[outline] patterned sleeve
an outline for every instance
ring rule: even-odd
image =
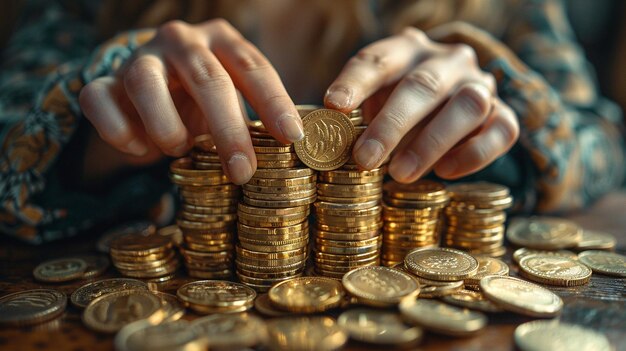
[[[150,37],[150,33],[138,32],[121,35],[104,44],[92,54],[95,44],[93,27],[68,16],[56,2],[38,2],[34,0],[27,7],[18,30],[12,36],[2,53],[0,68],[0,232],[31,242],[36,243],[70,236],[82,230],[124,214],[132,215],[145,210],[158,202],[165,191],[163,183],[146,174],[136,174],[121,180],[119,185],[105,195],[95,195],[67,185],[66,170],[59,164],[64,152],[72,145],[74,154],[80,153],[80,132],[86,122],[82,117],[77,100],[78,94],[83,85],[98,77],[112,73],[135,48]]]
[[[524,190],[518,193],[518,207],[543,213],[560,212],[581,208],[600,196],[619,186],[623,181],[624,165],[623,121],[620,109],[598,93],[590,67],[581,49],[576,43],[568,23],[561,1],[555,0],[522,1],[514,10],[508,33],[504,38],[506,45],[480,29],[461,23],[450,24],[433,32],[443,41],[469,44],[476,50],[481,67],[494,75],[498,83],[498,95],[514,109],[518,116],[521,128],[520,141],[512,153],[516,159],[515,166],[522,172],[528,172],[522,180]],[[493,168],[504,165],[498,161],[490,171],[504,172]]]

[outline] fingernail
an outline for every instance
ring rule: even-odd
[[[328,90],[326,94],[326,101],[333,107],[340,109],[344,109],[350,106],[352,102],[353,94],[351,90],[347,88],[343,87],[335,87]]]
[[[289,114],[287,114],[280,117],[277,122],[278,126],[285,138],[292,142],[298,141],[304,139],[304,134],[300,119],[299,117],[295,117]]]
[[[182,156],[187,153],[189,146],[187,142],[183,142],[185,143],[180,144],[172,149],[173,154],[176,156]]]
[[[391,164],[389,168],[389,172],[391,176],[395,179],[399,181],[409,181],[414,175],[420,165],[419,157],[412,151],[408,150],[400,154]]]
[[[358,148],[355,154],[355,161],[364,168],[370,170],[376,167],[380,162],[383,156],[384,151],[384,147],[378,140],[372,139],[368,139]]]
[[[146,145],[140,141],[136,139],[133,140],[127,144],[126,149],[132,154],[136,156],[141,156],[145,155],[148,151],[148,149]]]
[[[457,170],[458,166],[458,162],[454,159],[449,159],[437,165],[437,170],[439,174],[443,176],[447,176],[451,175]]]
[[[228,161],[227,165],[228,169],[229,177],[232,182],[236,184],[243,184],[247,182],[252,177],[253,173],[251,164],[249,158],[243,153],[239,152],[232,155]]]

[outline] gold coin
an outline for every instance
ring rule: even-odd
[[[340,349],[348,340],[348,336],[344,329],[337,324],[334,319],[324,316],[317,317],[293,317],[281,318],[270,320],[267,324],[269,337],[267,345],[269,349],[279,351],[307,350],[324,351],[331,351]]]
[[[544,255],[551,255],[565,257],[573,259],[578,259],[578,256],[573,252],[566,250],[558,250],[554,251],[544,250],[536,250],[525,248],[520,248],[514,252],[512,257],[515,262],[519,264],[520,260],[524,257],[531,255],[539,254]]]
[[[376,259],[367,263],[359,264],[354,267],[347,265],[342,266],[342,265],[320,263],[315,259],[315,269],[320,272],[326,272],[341,273],[345,274],[355,269],[365,267],[380,266],[379,260],[377,257]]]
[[[288,280],[300,277],[302,276],[302,271],[291,275],[285,276],[281,275],[277,277],[272,276],[259,278],[255,277],[250,277],[246,275],[242,272],[238,270],[237,272],[237,276],[240,282],[245,284],[253,288],[259,287],[263,287],[270,288],[275,285]]]
[[[314,204],[316,209],[316,214],[319,216],[324,216],[326,217],[331,216],[335,216],[353,218],[359,218],[369,216],[379,215],[382,211],[382,206],[376,206],[364,209],[359,209],[355,210],[351,209],[328,209],[322,208]]]
[[[182,205],[182,209],[184,212],[197,214],[200,215],[216,215],[236,213],[236,206],[224,206],[216,207],[200,206],[184,203]]]
[[[251,138],[253,146],[258,147],[290,147],[290,144],[285,144],[276,140],[272,138],[271,139],[266,137],[260,138],[262,137],[256,137],[251,135]]]
[[[214,271],[205,271],[188,269],[187,271],[189,276],[192,277],[202,279],[230,279],[233,275],[231,270],[229,269]],[[193,306],[194,311],[201,313],[215,313],[219,312],[219,308],[213,307],[208,308],[205,306],[199,305],[189,304],[189,306]],[[239,312],[247,310],[251,306],[238,306],[235,308],[222,308],[224,312]]]
[[[315,233],[316,237],[319,238],[331,240],[353,240],[351,241],[360,240],[365,240],[380,236],[380,230],[375,230],[367,232],[359,233],[349,233],[333,232],[320,230],[316,230]]]
[[[375,183],[382,182],[384,178],[384,174],[373,176],[362,176],[358,177],[344,176],[335,176],[321,175],[317,176],[319,181],[325,183],[330,183],[348,185],[355,185],[371,183]]]
[[[338,324],[346,330],[352,339],[369,344],[380,345],[392,345],[406,347],[414,346],[421,341],[423,334],[422,330],[417,327],[409,327],[405,325],[399,315],[393,312],[362,308],[347,310],[341,314],[338,319]]]
[[[559,314],[563,307],[563,302],[561,298],[549,290],[533,283],[516,278],[507,276],[494,276],[485,277],[481,279],[480,284],[481,290],[486,297],[500,307],[506,310],[517,313],[533,317],[546,318],[554,317]]]
[[[336,197],[326,196],[318,194],[318,200],[338,204],[347,204],[352,205],[356,203],[363,203],[376,201],[377,203],[382,199],[380,194],[371,195],[367,196],[353,197]]]
[[[122,351],[163,350],[182,350],[197,351],[207,349],[208,341],[189,328],[189,322],[181,320],[154,325],[144,320],[140,320],[129,324],[123,327],[115,337],[114,342],[115,350]]]
[[[296,153],[304,164],[316,170],[332,170],[341,167],[349,158],[352,147],[355,137],[355,129],[349,118],[344,114],[338,111],[326,109],[319,109],[308,114],[302,119],[305,137],[300,141],[294,143]]]
[[[430,200],[413,200],[403,199],[389,198],[385,198],[385,203],[388,205],[401,208],[413,208],[417,209],[428,208],[443,208],[449,201],[447,197],[443,197]]]
[[[437,333],[454,336],[465,336],[474,334],[486,326],[488,321],[486,316],[480,312],[454,307],[438,301],[421,299],[407,298],[402,301],[399,305],[399,309],[403,317],[412,324],[420,326],[426,329]]]
[[[290,178],[257,178],[253,177],[245,184],[252,186],[275,187],[285,187],[292,186],[307,185],[314,184],[317,178],[314,174],[309,176],[306,176]]]
[[[299,160],[290,160],[286,161],[274,160],[257,160],[257,167],[260,169],[279,169],[283,168],[290,169],[294,167],[302,166],[302,162]]]
[[[191,158],[184,157],[186,158],[175,159],[170,165],[170,172],[175,175],[182,177],[196,178],[197,177],[206,177],[210,178],[221,179],[224,175],[223,170],[198,170],[193,168],[193,162]]]
[[[268,294],[261,294],[257,296],[254,302],[254,307],[257,312],[265,316],[272,317],[281,317],[288,316],[292,315],[292,313],[284,311],[277,309],[272,305],[270,300]]]
[[[589,282],[592,271],[586,266],[572,259],[551,255],[530,255],[521,259],[519,263],[520,271],[521,275],[531,280],[544,284],[566,286],[574,286],[583,285]]]
[[[165,315],[163,320],[166,322],[170,322],[178,320],[185,314],[185,309],[180,302],[176,296],[170,294],[157,291],[152,291],[152,293],[161,299],[162,307]]]
[[[415,278],[420,282],[421,286],[419,298],[438,298],[450,295],[462,290],[464,286],[463,281],[449,282],[439,282],[439,284],[428,284],[426,283],[433,282],[419,277]]]
[[[110,247],[111,253],[116,254],[138,256],[142,256],[160,252],[172,248],[172,243],[171,238],[163,236],[152,235],[150,236],[144,236],[136,234],[132,234],[116,239],[110,243]]]
[[[422,179],[410,184],[403,184],[393,181],[386,182],[384,186],[384,191],[387,196],[398,199],[417,200],[432,200],[442,198],[447,198],[445,186],[441,183],[429,180]]]
[[[205,134],[197,136],[194,139],[194,147],[198,149],[203,152],[210,153],[217,153],[217,148],[213,139],[211,135],[209,134]]]
[[[536,249],[545,249],[549,250],[560,249],[576,246],[582,239],[582,229],[576,224],[566,219],[547,217],[532,217],[528,218],[516,218],[511,221],[506,232],[507,239],[516,245]]]
[[[206,316],[195,320],[191,323],[191,328],[196,334],[207,338],[212,349],[233,350],[251,348],[265,341],[267,334],[265,322],[259,318],[249,313],[241,313],[237,314],[227,314]]]
[[[355,226],[355,225],[348,226],[334,225],[329,225],[322,223],[317,223],[316,226],[318,230],[341,233],[361,233],[368,232],[381,229],[383,225],[382,221],[376,221],[375,223],[364,225]]]
[[[290,226],[284,227],[268,228],[264,228],[254,227],[239,223],[237,227],[239,232],[248,234],[265,236],[265,235],[269,237],[270,240],[273,235],[294,235],[303,231],[308,230],[309,226],[307,221]]]
[[[253,176],[253,178],[265,178],[276,179],[299,178],[304,177],[311,176],[316,173],[310,168],[306,168],[302,167],[302,168],[275,169],[258,169]]]
[[[626,277],[626,256],[620,254],[597,250],[582,251],[578,256],[580,261],[597,273],[621,277]]]
[[[378,199],[372,201],[364,202],[353,203],[349,204],[328,202],[326,201],[321,201],[318,196],[318,200],[320,200],[315,202],[315,207],[318,208],[328,210],[352,210],[350,211],[364,210],[381,205],[380,204],[380,200]]]
[[[248,223],[261,223],[265,225],[253,225],[256,227],[285,227],[290,225],[294,225],[302,222],[308,218],[309,212],[308,208],[303,212],[299,212],[288,214],[275,215],[261,214],[252,214],[241,211],[238,216],[240,223],[251,226],[252,225]]]
[[[328,260],[345,262],[366,260],[378,256],[378,251],[372,251],[366,252],[359,254],[349,255],[328,253],[324,252],[316,251],[315,254],[316,259],[321,259]]]
[[[446,248],[428,248],[426,249],[418,249],[411,252],[405,257],[405,265],[408,270],[417,275],[428,279],[444,281],[458,281],[472,276],[476,274],[478,267],[478,263],[475,258],[462,251]]]
[[[470,183],[459,183],[448,185],[447,190],[453,198],[472,199],[477,199],[481,200],[488,199],[497,199],[509,196],[509,189],[505,186],[487,182],[474,182]]]
[[[270,200],[254,199],[247,196],[243,198],[245,204],[252,206],[270,208],[277,208],[298,207],[302,206],[309,205],[315,202],[316,198],[315,192],[313,196],[298,199],[278,200]]]
[[[316,188],[314,183],[308,183],[303,185],[285,186],[276,186],[272,187],[266,186],[260,186],[245,184],[243,186],[244,191],[249,191],[259,193],[269,194],[278,193],[285,193],[296,192],[309,191]]]
[[[87,265],[87,266],[83,274],[82,279],[89,279],[94,278],[101,275],[107,270],[110,265],[110,261],[108,257],[100,254],[80,254],[73,257],[83,260]]]
[[[211,163],[199,161],[194,161],[194,168],[200,170],[222,170],[222,165],[219,163]]]
[[[616,240],[614,236],[608,233],[598,231],[588,230],[584,229],[582,234],[582,238],[580,242],[578,242],[574,249],[581,251],[586,250],[609,250],[614,248],[616,244]]]
[[[316,313],[325,311],[339,306],[343,299],[345,293],[341,284],[335,280],[319,277],[299,277],[282,282],[275,285],[269,290],[268,295],[271,302],[275,307],[286,311],[298,313]]]
[[[449,304],[467,308],[484,312],[493,313],[503,312],[504,311],[492,302],[484,297],[484,295],[480,292],[468,290],[460,290],[451,293],[451,294],[442,297],[441,300]]]
[[[98,251],[108,254],[110,250],[110,242],[119,237],[131,234],[140,234],[146,236],[154,234],[156,231],[156,227],[153,223],[146,221],[138,221],[136,222],[129,222],[113,228],[105,232],[96,243],[96,247]]]
[[[252,289],[242,284],[232,282],[213,280],[201,280],[182,285],[177,291],[177,295],[184,303],[194,307],[199,305],[210,308],[217,307],[234,308],[251,304],[256,296],[256,292]]]
[[[479,256],[476,259],[478,263],[478,269],[476,274],[464,280],[465,285],[471,285],[478,286],[481,279],[488,275],[509,275],[509,268],[507,264],[503,261],[495,258]]]
[[[294,153],[288,152],[285,152],[281,153],[260,153],[256,154],[256,157],[258,161],[293,161],[298,160],[298,156]]]
[[[82,318],[86,326],[96,331],[106,333],[111,333],[116,332],[129,323],[139,320],[147,320],[151,323],[155,324],[161,322],[165,316],[160,299],[149,291],[132,289],[113,292],[101,296],[95,299],[85,308]]]
[[[259,193],[247,190],[243,190],[244,195],[248,198],[267,201],[272,200],[282,201],[291,200],[295,200],[309,198],[316,194],[316,188],[296,192],[282,193]]]
[[[371,253],[378,250],[381,246],[382,242],[380,241],[373,244],[365,246],[351,247],[322,246],[317,246],[317,250],[321,252],[326,253],[342,255],[354,255],[358,254]]]
[[[74,306],[81,308],[85,308],[90,302],[99,297],[106,294],[123,290],[148,290],[147,284],[141,281],[135,279],[121,278],[115,278],[111,279],[107,279],[85,284],[74,291],[71,295],[70,300]]]
[[[87,263],[79,258],[71,257],[69,258],[64,258],[46,261],[38,265],[33,271],[34,279],[44,282],[63,282],[72,280],[82,278],[87,268]]]
[[[15,326],[19,327],[37,324],[56,318],[65,311],[67,303],[67,298],[65,294],[56,290],[46,289],[35,289],[11,293],[0,297],[0,325],[9,326]]]
[[[415,298],[419,293],[419,284],[409,275],[400,271],[385,267],[366,267],[358,268],[349,272],[343,277],[342,282],[345,289],[362,303],[378,307],[383,306],[392,306],[400,302],[401,299],[408,297]]]
[[[520,325],[515,329],[514,336],[515,343],[521,351],[552,350],[577,350],[610,351],[615,349],[605,335],[594,330],[577,325],[565,323],[555,320],[548,320],[546,321],[533,321],[524,323]]]
[[[316,243],[321,246],[344,247],[354,247],[369,246],[373,245],[377,243],[381,240],[381,236],[377,236],[370,239],[354,241],[340,240],[331,240],[319,238],[316,238]]]
[[[254,150],[258,158],[258,154],[280,154],[284,153],[286,154],[295,153],[295,149],[292,145],[288,146],[257,146],[253,144],[254,146],[253,145]],[[289,158],[292,159],[294,158]]]

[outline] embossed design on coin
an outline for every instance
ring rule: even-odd
[[[411,297],[416,297],[419,293],[419,285],[415,279],[403,272],[391,268],[378,266],[369,266],[352,270],[344,275],[342,281],[344,286],[349,293],[356,297],[362,303],[375,306],[388,306],[398,304],[402,298]]]
[[[584,265],[572,259],[550,255],[531,255],[525,257],[520,260],[520,273],[524,276],[532,280],[542,283],[554,285],[571,286],[582,285],[588,283],[592,273],[590,269]]]
[[[578,256],[581,262],[593,270],[594,272],[621,277],[626,277],[626,256],[620,254],[595,250],[582,251]]]
[[[531,255],[537,254],[557,256],[565,257],[573,259],[578,259],[578,256],[574,252],[566,250],[558,250],[554,251],[550,250],[537,250],[525,248],[518,248],[513,254],[513,259],[518,265],[522,258]]]
[[[267,333],[265,323],[259,318],[247,313],[241,313],[239,314],[223,314],[213,315],[197,319],[192,322],[191,327],[198,335],[208,338],[211,348],[226,350],[230,350],[252,348],[266,339]]]
[[[84,260],[77,258],[62,258],[44,262],[36,267],[33,272],[35,279],[45,282],[65,282],[83,277],[85,271],[88,266]]]
[[[152,323],[158,323],[163,320],[164,313],[161,307],[161,300],[149,291],[139,290],[125,290],[107,294],[99,297],[92,301],[85,309],[83,313],[83,322],[90,328],[97,331],[105,333],[112,333],[117,331],[126,325],[135,321],[146,319]]]
[[[532,321],[520,325],[515,329],[514,336],[516,345],[523,351],[562,350],[593,351],[609,351],[614,349],[605,335],[590,329],[580,326],[552,320],[548,321]]]
[[[507,264],[501,260],[495,258],[489,257],[481,256],[476,258],[479,264],[477,272],[474,276],[465,279],[465,285],[470,285],[477,286],[482,278],[488,275],[509,275],[509,268]]]
[[[73,305],[84,309],[90,302],[99,297],[106,294],[123,290],[130,290],[134,289],[143,290],[148,290],[147,284],[141,281],[135,279],[121,278],[110,279],[102,280],[86,284],[75,290],[71,295],[70,299]]]
[[[299,277],[282,282],[275,285],[269,290],[268,295],[270,300],[274,306],[283,310],[300,313],[309,313],[322,312],[340,305],[345,294],[341,283],[331,278],[317,277]]]
[[[421,329],[417,327],[409,327],[405,325],[399,315],[393,312],[362,308],[357,308],[343,312],[338,319],[338,324],[344,328],[349,333],[350,337],[358,341],[380,345],[399,345],[407,347],[416,344],[421,340],[423,333]]]
[[[409,252],[405,258],[405,265],[408,270],[417,275],[429,279],[443,281],[458,281],[472,276],[476,274],[478,267],[478,263],[476,259],[468,254],[458,250],[446,248],[429,248],[425,249],[419,249]]]
[[[0,297],[0,325],[5,325],[22,326],[36,324],[52,319],[60,315],[65,310],[67,302],[67,296],[59,291],[47,289],[35,289],[13,293]]]
[[[435,300],[411,299],[404,299],[399,306],[400,311],[404,318],[411,323],[433,331],[438,333],[455,336],[463,336],[472,334],[483,328],[487,323],[487,317],[482,313],[452,306],[446,304]]]
[[[256,296],[256,292],[251,288],[243,284],[225,281],[211,280],[202,280],[185,284],[177,290],[177,296],[186,304],[197,312],[201,313],[222,312],[239,312],[251,308],[254,300]]]
[[[319,109],[308,114],[302,119],[305,137],[300,141],[295,142],[295,151],[302,162],[313,169],[320,170],[331,170],[339,168],[349,159],[352,146],[355,136],[355,130],[353,125],[348,117],[342,113],[334,110],[324,109]]]
[[[506,232],[507,239],[516,245],[536,249],[545,249],[550,250],[566,248],[575,246],[582,238],[582,229],[576,224],[566,219],[547,217],[541,217],[540,216],[527,218],[516,218],[511,221]]]
[[[563,306],[563,302],[561,298],[549,290],[540,286],[517,278],[506,276],[488,276],[481,279],[480,283],[480,287],[486,297],[504,309],[514,312],[534,317],[552,317],[559,314]]]
[[[268,341],[267,345],[269,349],[280,351],[305,350],[328,351],[340,349],[347,342],[348,336],[346,332],[330,317],[314,317],[302,318],[287,318],[273,319],[267,323],[268,331]]]
[[[576,245],[575,249],[580,251],[581,250],[609,250],[615,247],[616,243],[616,240],[614,236],[608,233],[597,231],[584,229],[583,232],[581,241]]]

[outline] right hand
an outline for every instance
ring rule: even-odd
[[[246,183],[256,171],[256,158],[237,91],[242,93],[258,114],[271,135],[281,142],[290,143],[304,138],[301,120],[276,71],[264,55],[226,21],[219,19],[193,25],[178,21],[169,22],[159,27],[153,39],[138,49],[115,75],[96,79],[82,88],[79,99],[80,106],[103,140],[119,150],[134,156],[132,164],[143,164],[153,162],[165,155],[180,157],[189,151],[195,136],[208,133],[213,136],[225,172],[232,182],[238,184]]]

